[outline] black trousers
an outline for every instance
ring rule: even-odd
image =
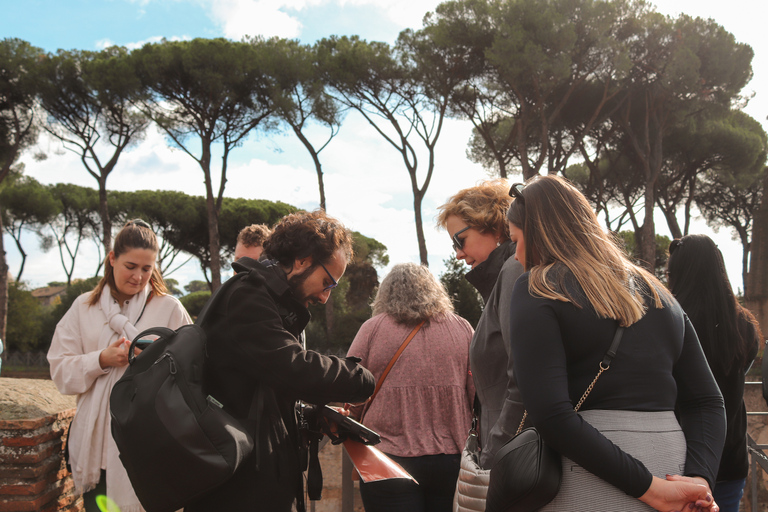
[[[83,494],[85,512],[101,512],[102,510],[106,510],[106,507],[102,509],[97,505],[97,496],[106,496],[106,471],[102,469],[99,482],[95,488]]]
[[[417,457],[408,457],[388,456],[400,465],[415,478],[418,484],[406,479],[392,479],[359,484],[361,495],[366,512],[451,512],[453,499],[460,466],[460,454],[440,454]]]

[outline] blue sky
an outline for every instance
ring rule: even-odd
[[[405,2],[376,2],[287,1],[283,2],[253,1],[115,0],[31,0],[20,2],[4,0],[4,16],[0,23],[0,29],[4,37],[18,37],[49,51],[74,48],[94,50],[104,47],[105,43],[130,46],[164,37],[169,38],[222,37],[238,39],[243,35],[275,35],[294,38],[310,43],[332,34],[365,34],[365,38],[377,40],[392,40],[404,26],[403,21],[420,22],[420,16],[438,2],[428,1],[407,2],[411,7],[397,14],[380,7],[389,4],[403,6]]]
[[[95,50],[114,44],[134,48],[162,38],[179,39],[222,37],[238,40],[245,35],[282,36],[310,43],[330,35],[359,35],[366,39],[392,43],[403,28],[420,28],[422,17],[440,2],[431,0],[0,0],[0,37],[18,37],[48,51],[76,49]],[[325,176],[329,211],[352,228],[377,239],[388,246],[391,262],[418,261],[410,185],[399,156],[360,118],[350,114],[337,137],[321,155]],[[318,206],[316,178],[310,157],[292,134],[284,133],[256,134],[232,154],[226,196],[281,200],[309,210]],[[675,16],[680,12],[717,20],[739,40],[751,44],[756,54],[753,64],[754,78],[744,92],[755,94],[746,111],[765,126],[768,113],[768,46],[764,41],[763,17],[756,14],[754,0],[662,0],[656,3],[658,11]],[[471,128],[465,122],[449,121],[438,144],[437,168],[424,201],[423,216],[431,269],[439,274],[452,249],[447,235],[434,227],[435,208],[459,189],[472,186],[487,175],[464,155]],[[119,190],[150,189],[173,189],[204,196],[203,176],[196,163],[181,151],[169,149],[161,135],[151,128],[143,142],[122,156],[119,165],[108,180],[108,188]],[[48,153],[48,160],[34,162],[29,151],[22,159],[27,173],[44,183],[69,182],[96,188],[96,183],[72,153],[62,149],[61,145],[42,136],[35,151]],[[34,287],[65,278],[56,252],[42,253],[32,236],[24,243],[29,256],[22,278]],[[740,287],[741,249],[726,229],[714,234],[700,222],[695,229],[711,235],[725,252],[733,287]],[[96,266],[96,251],[86,247],[78,258],[75,276],[91,276]],[[202,277],[192,261],[172,276],[183,284]],[[6,236],[5,245],[11,272],[17,272],[20,260],[12,240]],[[667,235],[665,221],[659,216],[656,221],[658,233]],[[312,134],[316,141],[324,140],[325,134],[319,128]]]

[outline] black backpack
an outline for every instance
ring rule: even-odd
[[[111,430],[133,488],[143,507],[149,512],[172,512],[227,481],[254,449],[254,441],[242,424],[227,413],[216,399],[203,393],[203,373],[206,357],[206,335],[201,326],[207,313],[227,288],[247,274],[243,272],[232,277],[211,297],[194,325],[185,325],[175,331],[161,327],[145,330],[133,340],[129,353],[129,367],[113,388],[110,396]],[[142,353],[134,357],[134,348],[139,340],[149,335],[159,336]],[[259,418],[261,392],[253,400],[248,420]]]

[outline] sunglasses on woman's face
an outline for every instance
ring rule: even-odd
[[[456,252],[463,249],[464,245],[465,238],[461,239],[458,235],[469,229],[472,226],[468,226],[454,233],[452,236],[453,247]]]

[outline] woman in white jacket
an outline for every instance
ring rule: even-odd
[[[117,504],[122,512],[139,512],[143,510],[131,486],[110,432],[109,398],[112,387],[123,374],[128,364],[128,348],[132,339],[145,328],[162,326],[175,329],[192,321],[179,301],[168,294],[156,262],[158,247],[157,238],[147,223],[140,219],[127,222],[115,238],[114,247],[105,260],[105,274],[94,290],[79,296],[57,325],[48,354],[52,379],[62,394],[77,395],[77,412],[70,428],[68,441],[69,459],[77,492],[84,493],[86,512],[97,511],[96,497],[104,494]]]

